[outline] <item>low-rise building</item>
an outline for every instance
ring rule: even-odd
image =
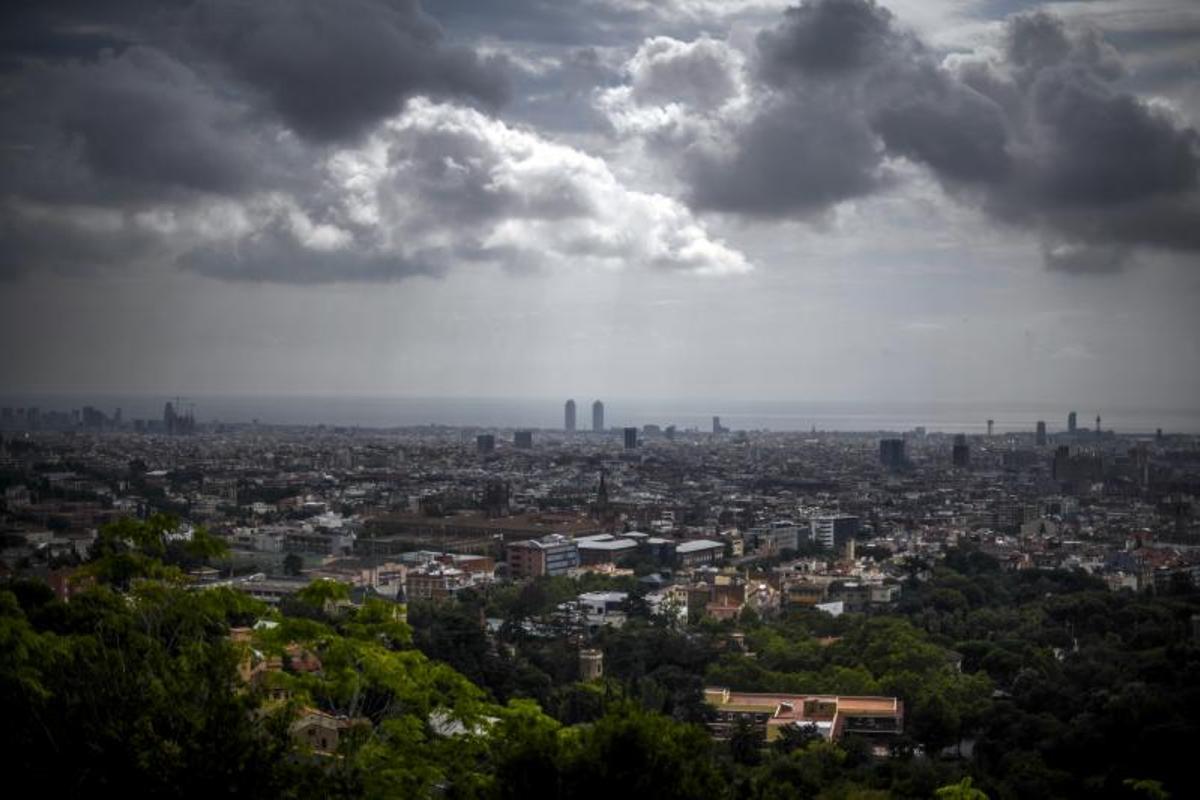
[[[707,564],[715,563],[723,558],[725,546],[723,542],[704,539],[697,539],[681,542],[675,547],[676,560],[679,568],[685,569]]]
[[[621,627],[626,620],[625,604],[629,596],[626,592],[611,591],[609,592],[592,592],[580,594],[577,599],[580,615],[590,634],[605,626]]]
[[[713,709],[715,716],[709,727],[716,738],[727,738],[736,724],[743,719],[759,728],[768,742],[778,738],[786,726],[812,726],[825,738],[836,741],[849,733],[878,741],[898,736],[903,730],[903,704],[898,698],[873,696],[803,695],[733,692],[726,688],[711,687],[705,689],[705,701]]]
[[[509,566],[509,575],[514,578],[528,578],[544,576],[563,575],[580,564],[579,550],[575,540],[559,534],[552,534],[540,539],[534,539],[510,543],[506,547],[506,559]]]
[[[604,563],[614,563],[638,550],[639,546],[638,539],[631,537],[615,537],[610,534],[600,534],[592,536],[582,537],[575,540],[578,549],[580,564],[585,565]]]
[[[421,600],[441,600],[450,598],[471,583],[470,575],[465,571],[438,563],[432,562],[423,567],[408,570],[405,585],[406,600],[410,602]]]
[[[350,730],[359,726],[370,726],[370,721],[364,718],[351,718],[343,716],[337,716],[312,708],[306,708],[292,724],[290,730],[293,737],[297,742],[307,745],[317,754],[330,755],[337,751],[341,738]]]

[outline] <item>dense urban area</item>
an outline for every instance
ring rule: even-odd
[[[871,433],[731,431],[714,417],[711,431],[605,427],[601,402],[582,426],[570,401],[560,429],[398,428],[392,430],[206,423],[168,403],[161,420],[129,420],[89,407],[73,413],[4,408],[1,427],[0,688],[9,717],[4,750],[51,797],[139,785],[149,795],[489,797],[872,798],[1195,797],[1200,786],[1187,756],[1200,737],[1200,437],[1160,431],[1128,435],[1066,418],[1016,433],[875,432]]]

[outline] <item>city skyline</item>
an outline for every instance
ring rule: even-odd
[[[572,21],[533,3],[499,14],[487,4],[362,2],[340,19],[318,4],[219,4],[200,18],[174,6],[152,14],[137,1],[11,12],[0,157],[7,193],[0,210],[0,336],[19,345],[0,350],[5,389],[27,393],[334,394],[346,396],[627,396],[772,399],[1071,403],[1086,397],[1099,407],[1200,407],[1197,254],[1200,96],[1192,53],[1200,34],[1200,9],[1184,1],[1068,3],[831,0],[647,4],[602,0],[572,8]]]
[[[708,416],[709,407],[700,401],[651,401],[621,398],[616,401],[617,419],[606,421],[604,401],[594,401],[591,434],[615,435],[629,425],[653,430],[656,436],[665,427],[717,435],[737,430],[786,432],[944,434],[970,433],[984,435],[1034,434],[1041,446],[1049,435],[1117,433],[1124,435],[1189,434],[1200,432],[1200,414],[1179,410],[1115,409],[1115,423],[1102,429],[1098,413],[1095,428],[1075,428],[1076,411],[1029,406],[1011,408],[999,419],[983,419],[981,412],[993,412],[993,407],[952,404],[786,404],[728,400],[720,406],[734,427],[721,424],[721,415]],[[468,428],[577,432],[572,398],[565,402],[561,424],[553,422],[553,399],[442,398],[325,398],[286,396],[253,398],[205,397],[167,399],[161,418],[163,433],[172,430],[168,420],[179,407],[191,433],[197,423],[360,427],[366,429],[414,428],[431,425]],[[90,398],[80,397],[23,398],[0,394],[0,430],[150,430],[158,425],[157,404],[164,400],[160,396]],[[1062,425],[1044,420],[1042,415],[1061,417]]]

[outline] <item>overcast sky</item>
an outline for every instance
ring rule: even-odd
[[[199,0],[7,2],[0,14],[0,381],[7,392],[587,397],[690,397],[873,401],[996,400],[1200,408],[1200,5],[1192,0],[1104,0],[1047,4],[1014,0],[806,0],[798,5],[768,0]]]

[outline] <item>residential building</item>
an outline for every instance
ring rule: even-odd
[[[843,551],[848,540],[853,539],[857,534],[859,526],[859,518],[855,516],[842,514],[817,516],[810,521],[811,540],[828,549],[839,551]]]
[[[558,534],[552,534],[541,539],[534,539],[510,543],[505,548],[510,577],[515,578],[526,578],[547,575],[562,575],[581,564],[578,546],[575,540]]]
[[[726,688],[705,688],[705,701],[715,711],[715,719],[709,724],[715,738],[727,738],[740,720],[746,720],[761,730],[766,741],[772,741],[780,736],[782,729],[789,726],[803,727],[812,725],[825,739],[837,741],[850,733],[880,742],[899,735],[903,730],[903,705],[899,698],[876,696],[799,695],[733,692]]]
[[[452,597],[460,590],[470,585],[471,581],[469,573],[447,565],[432,562],[420,568],[407,571],[405,583],[405,597],[408,602],[423,600],[444,600]]]

